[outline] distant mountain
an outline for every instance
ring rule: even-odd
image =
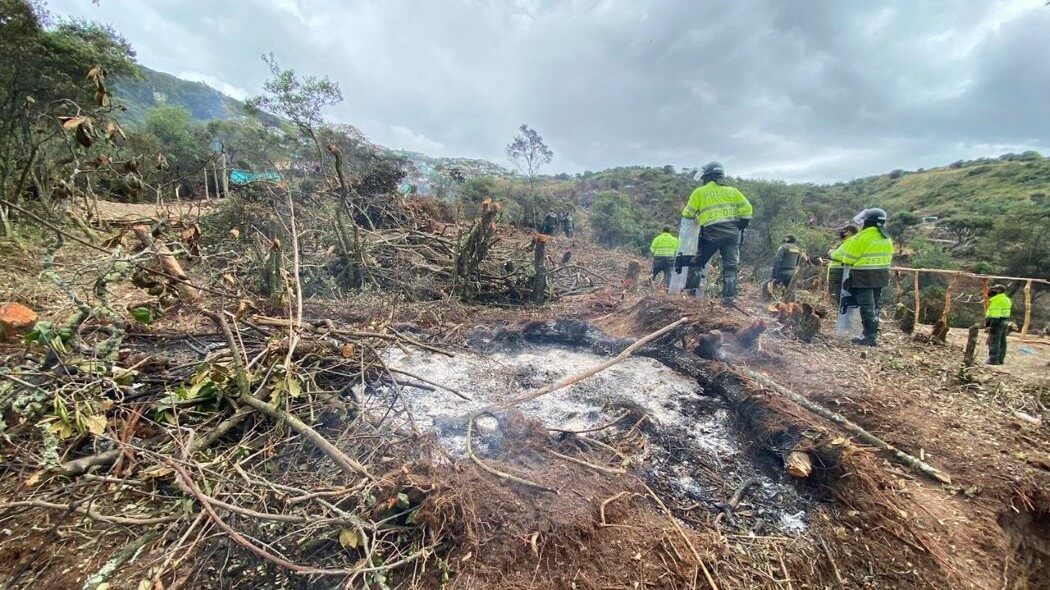
[[[115,89],[118,101],[128,109],[119,117],[124,122],[133,124],[143,122],[151,109],[162,106],[179,106],[188,110],[194,119],[203,122],[232,118],[244,114],[244,104],[218,91],[203,83],[187,81],[172,75],[140,66],[140,74],[134,77],[126,76],[115,80]]]
[[[140,66],[139,75],[121,77],[114,82],[118,101],[127,108],[118,118],[124,123],[133,125],[144,122],[150,110],[162,106],[179,106],[189,111],[193,119],[202,122],[234,118],[245,114],[245,104],[203,83],[184,80],[172,75]],[[401,159],[407,163],[405,184],[414,186],[419,194],[429,194],[432,190],[432,185],[442,174],[457,168],[465,179],[488,175],[505,176],[511,174],[506,168],[485,160],[465,158],[437,158],[416,152],[393,149],[373,144],[362,136],[360,140],[379,151]]]

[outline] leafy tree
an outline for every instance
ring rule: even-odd
[[[993,219],[984,216],[963,214],[951,217],[938,224],[951,234],[955,242],[951,248],[955,249],[972,246],[977,239],[992,229],[994,225]]]
[[[0,193],[14,201],[20,200],[28,183],[34,185],[37,194],[48,193],[58,181],[71,182],[82,169],[74,164],[87,148],[76,146],[58,124],[60,116],[107,114],[112,108],[105,84],[105,76],[129,73],[135,68],[133,51],[128,43],[108,27],[81,21],[62,21],[51,27],[37,4],[21,0],[0,0],[0,150]],[[80,145],[93,143],[101,129],[80,125]],[[10,231],[6,209],[0,211],[4,232]],[[96,72],[91,81],[84,79],[89,70]]]
[[[342,101],[343,97],[338,84],[327,77],[304,76],[300,78],[293,69],[281,69],[274,55],[270,53],[261,57],[270,69],[271,77],[264,85],[265,94],[250,98],[246,101],[246,107],[284,117],[293,123],[301,133],[310,139],[316,148],[319,164],[324,162],[323,151],[316,131],[323,122],[323,110]]]
[[[596,197],[590,212],[589,224],[593,229],[598,240],[604,246],[613,247],[626,245],[638,249],[644,244],[644,227],[640,224],[638,212],[630,196],[618,191],[604,191]]]
[[[168,165],[176,174],[187,174],[198,159],[204,147],[202,140],[198,135],[199,130],[195,124],[189,111],[181,107],[163,106],[152,110],[147,116],[144,130],[156,137]]]
[[[550,163],[553,157],[553,152],[545,143],[541,135],[533,129],[529,128],[525,123],[519,127],[519,132],[506,147],[506,152],[509,159],[513,161],[522,173],[526,175],[529,183],[530,194],[533,200],[532,207],[532,223],[534,227],[538,227],[540,219],[539,205],[537,201],[535,186],[535,176],[542,167]]]

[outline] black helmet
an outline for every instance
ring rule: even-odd
[[[854,222],[863,224],[864,227],[877,226],[884,226],[887,220],[887,215],[886,211],[880,208],[874,207],[872,208],[868,208],[862,211],[854,218]]]
[[[786,243],[795,243],[797,240],[796,236],[792,234],[788,234],[783,238],[783,242]]]
[[[724,177],[725,173],[723,164],[715,160],[704,165],[702,169],[702,177]]]
[[[1005,293],[1007,290],[1006,286],[1002,284],[994,284],[989,289],[989,294],[998,294]]]

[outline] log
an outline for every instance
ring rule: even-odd
[[[898,449],[892,445],[875,436],[840,414],[825,407],[776,383],[772,379],[746,368],[737,366],[736,371],[777,393],[808,410],[835,423],[861,440],[889,454],[899,462],[929,476],[942,483],[951,484],[951,479],[949,475],[917,458]]]
[[[980,324],[975,324],[970,327],[968,331],[967,343],[965,348],[963,364],[968,367],[974,364],[976,349],[978,342],[980,330]]]
[[[150,226],[143,225],[136,225],[131,228],[142,244],[147,248],[152,249],[165,273],[177,279],[176,288],[183,301],[188,303],[196,301],[199,297],[199,290],[191,284],[188,276],[184,271],[181,265],[165,244],[154,242]]]

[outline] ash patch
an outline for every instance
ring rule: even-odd
[[[687,520],[709,520],[705,513],[726,513],[724,525],[742,532],[774,532],[797,535],[805,531],[805,514],[811,504],[780,473],[764,471],[745,451],[733,431],[729,411],[720,398],[708,397],[695,381],[672,370],[652,358],[633,357],[580,383],[520,405],[517,410],[476,421],[473,445],[475,454],[530,463],[551,459],[541,448],[565,443],[573,434],[549,435],[538,428],[527,443],[520,428],[513,427],[522,417],[562,431],[590,431],[622,418],[613,426],[585,434],[623,449],[651,486],[673,502]],[[408,352],[393,348],[384,353],[387,365],[456,389],[475,398],[469,402],[439,388],[431,390],[402,385],[403,403],[407,405],[419,426],[430,433],[451,457],[463,458],[466,454],[466,416],[490,404],[506,401],[572,375],[604,361],[604,357],[570,348],[516,344],[484,354],[460,354],[451,358],[423,351]],[[725,504],[741,482],[756,480],[735,510],[726,511]],[[395,390],[381,387],[375,393],[384,406],[394,404]]]

